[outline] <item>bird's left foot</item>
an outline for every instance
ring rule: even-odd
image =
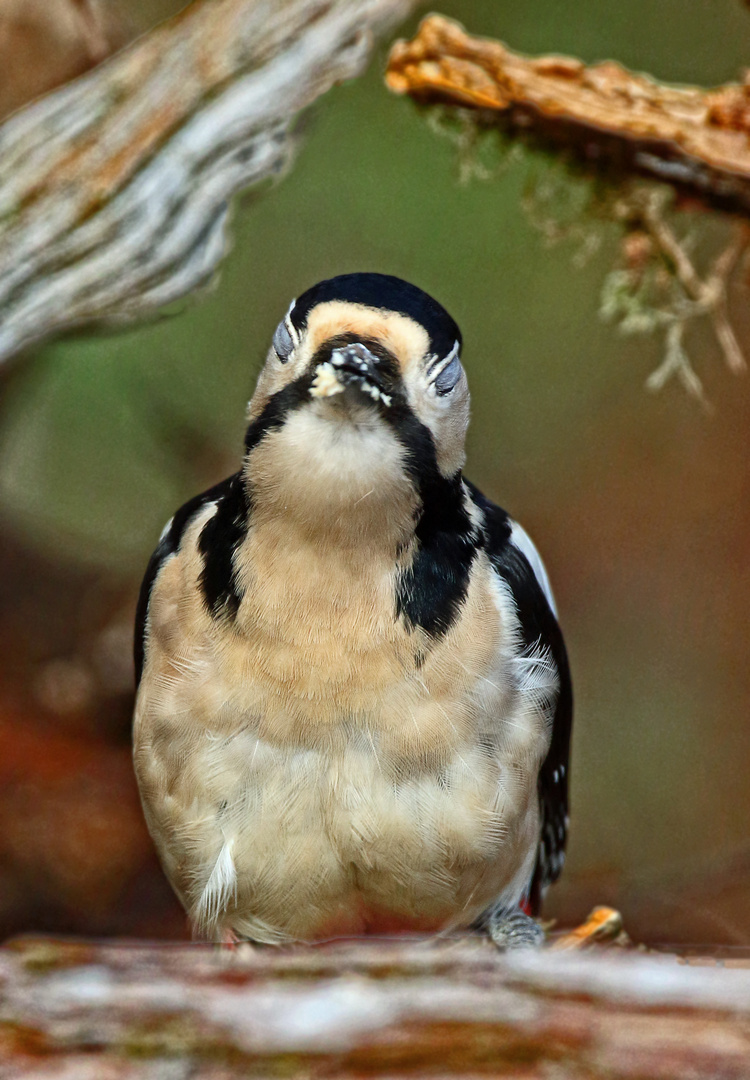
[[[494,912],[489,915],[485,928],[488,935],[495,946],[502,951],[507,951],[528,948],[539,948],[544,944],[546,937],[544,929],[537,921],[520,909],[509,911]]]
[[[583,924],[557,938],[550,947],[554,950],[582,949],[592,944],[610,943],[623,944],[630,942],[623,930],[623,920],[621,914],[613,908],[600,906],[593,909]]]

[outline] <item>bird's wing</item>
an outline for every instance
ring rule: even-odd
[[[235,474],[184,504],[174,515],[163,529],[158,545],[149,562],[141,587],[136,610],[134,648],[136,690],[140,682],[144,666],[147,632],[147,623],[150,599],[154,584],[165,562],[178,551],[184,534],[188,526],[203,507],[212,502],[220,502],[227,499],[238,485],[239,474]]]
[[[492,567],[508,588],[515,602],[524,649],[530,654],[542,650],[550,655],[557,670],[559,689],[554,709],[550,748],[540,770],[538,781],[542,820],[539,850],[530,896],[532,911],[538,911],[543,891],[559,877],[563,866],[568,824],[568,778],[573,699],[567,653],[556,615],[556,606],[544,565],[528,534],[503,511],[467,482],[473,503],[482,511],[487,552]]]

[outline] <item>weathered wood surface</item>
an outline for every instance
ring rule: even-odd
[[[750,207],[750,80],[709,90],[665,85],[645,76],[633,74],[614,61],[587,66],[575,58],[553,55],[529,59],[490,39],[472,37],[451,20],[435,15],[424,20],[414,40],[396,42],[392,48],[386,79],[391,89],[426,102],[441,102],[471,108],[497,118],[515,132],[533,135],[558,148],[569,148],[599,167],[604,165],[665,180],[698,197],[748,214]]]
[[[352,943],[285,951],[267,949],[231,954],[202,946],[159,946],[20,941],[0,950],[0,1076],[104,1080],[144,1078],[228,1080],[248,1076],[470,1076],[486,1074],[531,1078],[665,1078],[727,1080],[750,1076],[750,970],[686,968],[676,958],[618,954],[523,953],[505,958],[476,938],[440,942]]]
[[[142,318],[209,281],[227,249],[228,199],[240,190],[282,173],[294,148],[294,116],[335,83],[360,73],[376,38],[408,13],[414,0],[196,0],[184,12],[147,35],[91,73],[15,114],[0,128],[0,363],[32,344],[70,328],[93,322],[119,323]]]

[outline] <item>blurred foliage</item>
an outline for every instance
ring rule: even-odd
[[[12,781],[33,792],[0,804],[0,830],[14,836],[0,852],[1,926],[182,932],[182,925],[149,861],[138,814],[124,811],[121,840],[130,861],[112,866],[115,885],[105,892],[116,831],[82,846],[101,875],[108,916],[87,911],[93,870],[80,870],[80,888],[62,896],[48,857],[71,858],[59,837],[73,819],[57,812],[46,779],[32,776],[35,758],[61,754],[61,738],[80,748],[99,733],[107,748],[93,776],[114,776],[112,798],[136,806],[126,765],[129,694],[98,662],[101,636],[114,633],[122,668],[137,583],[164,522],[183,500],[237,466],[245,407],[274,327],[292,297],[320,278],[367,268],[411,279],[443,301],[462,328],[474,402],[467,474],[526,525],[543,552],[555,586],[571,655],[577,697],[570,861],[562,882],[550,895],[549,911],[571,919],[601,901],[624,907],[627,927],[652,938],[740,939],[750,932],[746,821],[750,810],[746,617],[750,596],[746,537],[750,523],[746,442],[750,418],[749,386],[726,373],[708,330],[690,327],[690,354],[715,410],[711,419],[673,382],[655,397],[642,388],[664,355],[660,337],[618,337],[599,318],[601,285],[621,257],[622,231],[615,223],[579,217],[579,189],[568,189],[584,243],[546,245],[525,205],[549,175],[549,160],[530,151],[478,158],[492,182],[460,183],[467,155],[436,135],[419,109],[386,93],[381,78],[382,57],[364,79],[331,92],[305,121],[306,136],[295,167],[279,185],[236,206],[233,252],[218,283],[205,297],[125,335],[86,335],[48,346],[4,376],[0,408],[0,517],[6,537],[0,691],[16,710],[0,732],[6,746],[37,717],[39,732]],[[527,52],[568,52],[588,61],[611,57],[669,80],[713,84],[733,78],[750,56],[750,15],[734,0],[697,7],[682,0],[560,3],[555,0],[450,0],[441,12]],[[705,214],[689,220],[709,234],[727,226]],[[750,345],[748,315],[736,311],[739,340]],[[107,816],[93,794],[90,814]],[[34,842],[39,845],[38,874],[32,868]]]

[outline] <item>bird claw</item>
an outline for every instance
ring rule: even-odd
[[[504,951],[533,948],[539,948],[544,944],[546,937],[545,931],[537,921],[520,909],[507,912],[498,912],[491,914],[487,922],[486,930],[492,942],[499,950]]]

